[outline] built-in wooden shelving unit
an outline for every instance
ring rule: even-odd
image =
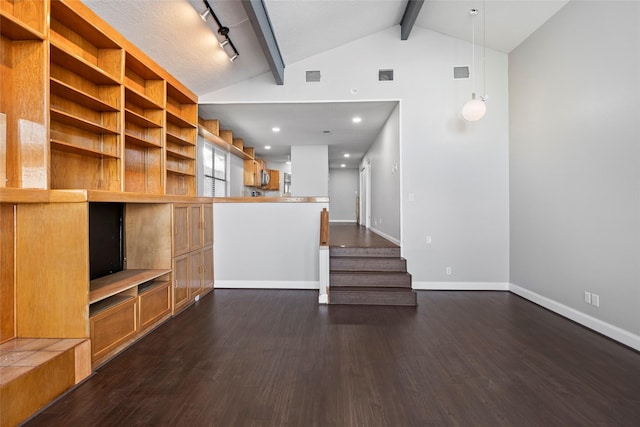
[[[16,425],[91,373],[91,368],[100,365],[171,316],[176,307],[181,310],[213,288],[213,241],[188,253],[187,270],[175,272],[173,247],[175,227],[212,237],[212,199],[195,198],[198,123],[197,96],[97,16],[83,2],[72,0],[0,0],[0,182],[0,256],[3,266],[0,270],[0,343],[13,345],[12,341],[61,339],[74,341],[69,354],[34,369],[35,374],[20,374],[0,383],[0,395],[11,387],[9,399],[0,399],[1,425]],[[91,281],[89,212],[92,204],[121,203],[123,211],[124,263],[121,271]],[[174,204],[187,204],[189,212],[210,217],[187,218],[187,224],[174,224]],[[174,299],[175,289],[181,295],[177,306]]]
[[[62,0],[43,0],[21,1],[1,0],[0,5],[0,31],[2,38],[3,79],[0,83],[0,113],[6,114],[6,186],[16,188],[67,189],[84,189],[195,196],[196,150],[198,120],[196,96],[99,18],[81,2]]]

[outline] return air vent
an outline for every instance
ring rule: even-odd
[[[320,82],[321,78],[321,74],[319,70],[314,70],[312,71],[306,71],[306,81],[307,83],[314,82]]]
[[[392,69],[380,69],[378,73],[378,80],[381,81],[393,81],[394,79],[394,70]]]
[[[468,79],[470,75],[470,73],[469,66],[454,66],[453,69],[453,78],[456,79]]]

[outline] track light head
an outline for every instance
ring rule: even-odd
[[[204,12],[200,14],[201,19],[206,22],[207,20],[207,18],[210,13],[210,9],[207,8]]]

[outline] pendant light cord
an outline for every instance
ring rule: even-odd
[[[476,98],[475,97],[475,44],[475,15],[471,15],[472,19],[472,97]]]
[[[484,102],[486,95],[486,39],[486,2],[487,1],[483,0],[483,93],[482,98]]]

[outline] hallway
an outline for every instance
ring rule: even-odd
[[[384,248],[398,248],[398,246],[366,228],[355,223],[330,223],[330,246],[335,247],[361,247]]]

